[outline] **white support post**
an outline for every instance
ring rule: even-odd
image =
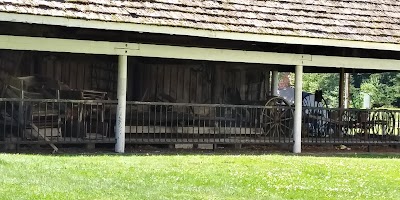
[[[278,83],[279,85],[278,71],[272,71],[271,86],[271,94],[274,96],[278,96]]]
[[[301,129],[302,117],[302,86],[303,66],[301,65],[297,65],[295,69],[295,103],[294,124],[294,140],[293,153],[301,153],[301,135],[302,127]]]
[[[116,122],[115,131],[116,139],[115,152],[120,153],[124,153],[125,149],[125,128],[126,108],[126,104],[127,82],[127,56],[125,55],[119,55],[118,64],[118,83],[117,94],[118,102],[116,116]]]
[[[344,92],[344,104],[343,104],[345,109],[349,108],[349,98],[350,92],[349,93],[350,86],[349,88],[350,80],[350,75],[349,73],[345,73]]]

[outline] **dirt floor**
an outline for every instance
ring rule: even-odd
[[[127,154],[147,154],[151,155],[162,154],[246,154],[250,155],[261,154],[291,154],[291,145],[242,145],[240,149],[239,147],[234,145],[217,145],[212,149],[198,149],[194,144],[194,148],[186,149],[178,149],[174,148],[170,145],[127,145],[125,151]],[[327,154],[331,155],[340,154],[391,154],[400,155],[400,146],[392,146],[384,145],[386,146],[350,145],[302,145],[302,154],[308,155],[311,154],[320,154],[322,155]],[[55,153],[60,155],[67,154],[114,154],[114,144],[97,144],[93,150],[93,148],[89,148],[85,145],[58,145],[59,151]],[[42,154],[52,154],[52,147],[45,145],[21,145],[18,149],[3,151],[0,152],[13,153]]]

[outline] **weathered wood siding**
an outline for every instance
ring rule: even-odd
[[[248,101],[255,101],[264,100],[270,91],[270,84],[269,68],[263,66],[192,61],[177,61],[171,60],[130,58],[128,64],[128,100],[147,101],[164,101],[168,97],[169,101],[197,103],[227,103],[236,104]],[[73,89],[95,90],[108,92],[110,98],[115,99],[117,88],[117,58],[104,56],[51,53],[12,51],[0,51],[0,79],[7,83],[7,76],[24,76],[37,75],[52,78],[64,83]]]
[[[136,85],[134,99],[146,101],[159,101],[161,93],[167,95],[178,102],[205,103],[235,103],[233,102],[226,102],[227,92],[238,91],[241,101],[253,101],[264,100],[270,91],[270,82],[269,70],[264,67],[253,67],[237,64],[235,65],[206,63],[204,64],[162,64],[136,63],[135,70],[133,76],[137,80],[132,84]]]
[[[207,103],[211,101],[211,68],[207,66],[197,65],[187,65],[165,64],[151,64],[141,63],[136,68],[134,77],[138,77],[134,84],[137,84],[137,90],[135,93],[136,100],[153,101],[157,101],[162,93],[169,96],[176,100],[176,102],[186,102]]]
[[[96,57],[92,56],[80,56],[69,56],[47,57],[42,59],[38,67],[38,74],[47,77],[51,77],[66,84],[73,89],[95,90],[108,92],[110,97],[116,97],[117,77],[117,69],[116,62],[111,61],[100,56]]]
[[[108,92],[110,97],[112,98],[116,96],[117,79],[117,67],[116,60],[105,56],[81,55],[49,53],[32,52],[14,51],[2,51],[0,54],[0,80],[2,84],[7,84],[8,76],[29,76],[36,75],[54,79],[64,83],[73,89],[80,89],[104,91]]]

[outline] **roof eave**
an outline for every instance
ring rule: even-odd
[[[270,43],[287,44],[310,45],[322,46],[343,47],[351,48],[372,49],[381,50],[400,51],[400,44],[359,41],[315,38],[274,35],[265,35],[249,33],[218,31],[198,29],[179,27],[164,26],[158,25],[149,25],[129,23],[113,22],[100,21],[50,16],[23,14],[0,12],[0,21],[9,22],[14,22],[34,24],[55,25],[60,26],[82,28],[88,28],[106,30],[111,30],[128,31],[165,34],[200,37],[219,39],[225,39],[243,41],[266,42]]]

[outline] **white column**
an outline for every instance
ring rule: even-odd
[[[350,79],[350,75],[349,73],[345,73],[344,92],[344,103],[343,105],[345,109],[349,108],[349,94],[350,96],[349,89]]]
[[[271,84],[271,94],[274,96],[278,96],[278,86],[279,82],[278,71],[272,71]]]
[[[118,82],[117,95],[118,101],[116,117],[116,122],[115,131],[116,139],[115,152],[120,153],[124,153],[125,147],[125,126],[126,108],[126,104],[127,82],[127,56],[125,55],[120,55],[118,61]]]
[[[302,127],[301,129],[302,117],[302,84],[303,66],[299,65],[297,65],[295,69],[295,103],[294,124],[294,140],[293,153],[301,153],[301,133]]]

